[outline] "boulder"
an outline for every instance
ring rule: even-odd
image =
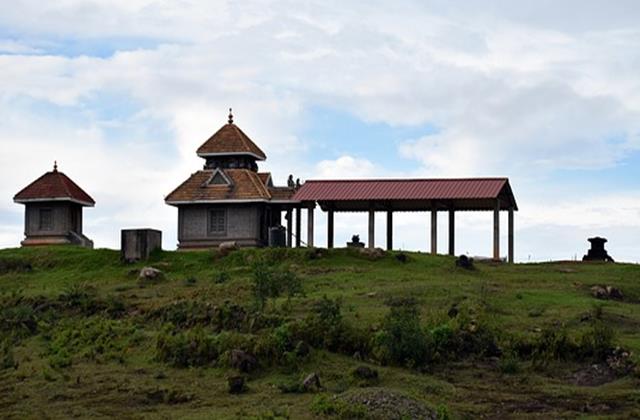
[[[383,249],[379,248],[359,248],[358,250],[360,254],[371,260],[378,260],[384,257],[385,256],[385,252]]]
[[[355,368],[352,374],[355,378],[370,381],[378,379],[378,371],[363,365]]]
[[[470,258],[465,255],[459,255],[461,256],[457,258],[455,263],[457,267],[463,268],[469,270],[474,269],[474,262],[473,258]]]
[[[614,300],[623,300],[624,296],[621,290],[612,286],[608,286],[596,285],[591,287],[590,291],[592,296],[598,299],[605,300],[613,299]]]
[[[612,286],[608,286],[605,288],[610,299],[621,300],[624,298],[624,297],[620,289],[616,288]]]
[[[239,249],[237,242],[233,241],[229,241],[225,242],[222,242],[219,246],[220,255],[225,256],[234,251]]]
[[[257,368],[257,359],[252,355],[248,353],[238,349],[233,349],[230,354],[230,363],[231,367],[237,369],[241,372],[245,373],[249,373]]]
[[[234,376],[228,378],[228,381],[229,393],[234,394],[238,394],[242,393],[246,391],[245,382],[245,378],[242,376]]]
[[[307,392],[315,390],[319,390],[322,388],[321,385],[319,377],[317,373],[311,373],[303,380],[302,384],[302,388]]]
[[[140,270],[139,275],[139,279],[144,280],[159,280],[163,278],[163,272],[160,270],[156,268],[152,267],[145,267]]]

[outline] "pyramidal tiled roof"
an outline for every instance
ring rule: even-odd
[[[200,170],[193,174],[164,199],[167,204],[177,205],[179,204],[215,202],[228,200],[233,201],[255,201],[290,200],[291,196],[295,193],[295,189],[286,187],[273,187],[267,184],[270,173],[259,173],[246,169],[227,169],[221,170],[215,169],[213,170]],[[230,181],[230,185],[211,183],[212,178],[217,172],[222,172]]]
[[[64,173],[57,171],[57,164],[52,171],[46,173],[23,189],[14,196],[14,202],[21,203],[25,203],[50,200],[55,201],[71,201],[86,206],[94,206],[95,202],[86,192],[67,176]]]
[[[200,170],[193,174],[185,181],[165,198],[165,202],[169,204],[175,204],[197,202],[206,202],[230,200],[255,201],[266,201],[272,199],[269,191],[260,178],[257,173],[247,169],[226,169],[222,172],[231,180],[231,185],[209,183],[216,170]]]
[[[228,123],[223,126],[198,148],[197,155],[203,157],[221,155],[249,155],[254,157],[259,160],[266,160],[266,155],[240,128],[233,123],[233,117],[230,112]]]

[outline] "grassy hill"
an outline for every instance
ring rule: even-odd
[[[216,252],[158,252],[146,264],[122,265],[117,251],[53,248],[0,250],[0,415],[4,418],[120,417],[125,418],[366,418],[589,417],[640,417],[640,376],[633,362],[640,351],[640,265],[561,263],[508,265],[481,263],[473,271],[456,267],[453,258],[412,253],[361,253],[352,250],[258,249],[235,251],[224,257]],[[614,286],[622,291],[623,299],[596,300],[590,291],[593,285]],[[244,393],[229,394],[228,378],[240,376],[246,379]],[[138,272],[146,265],[163,271],[158,278],[139,279]],[[317,373],[321,387],[301,385],[311,373]]]

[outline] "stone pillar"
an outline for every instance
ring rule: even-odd
[[[372,209],[369,210],[368,229],[368,247],[372,249],[373,248],[375,247],[375,211]]]
[[[513,264],[514,260],[514,208],[510,206],[508,214],[508,262]]]
[[[296,241],[296,247],[300,247],[301,245],[301,213],[302,209],[299,207],[295,209],[295,226],[296,238],[295,243]]]
[[[435,204],[432,208],[431,213],[431,254],[436,256],[437,252],[437,210],[435,206]]]
[[[334,211],[330,209],[327,214],[327,246],[329,249],[334,247]]]
[[[393,248],[393,213],[390,209],[388,212],[387,210],[387,223],[386,228],[387,226],[387,250],[391,251]]]
[[[286,246],[290,248],[291,248],[293,244],[292,242],[293,234],[292,230],[293,226],[293,213],[292,209],[288,209],[286,212],[287,226],[287,239]]]
[[[493,260],[500,260],[500,201],[496,200],[494,211],[493,224],[494,224],[493,231]]]
[[[455,210],[450,208],[449,213],[449,231],[448,254],[452,256],[456,255],[455,254]]]
[[[310,249],[314,247],[314,207],[312,206],[308,208],[308,218],[307,223],[308,221],[307,232],[307,245]]]

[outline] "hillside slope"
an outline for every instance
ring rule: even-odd
[[[120,417],[125,418],[423,418],[640,416],[640,379],[633,361],[640,350],[640,265],[563,263],[508,265],[477,264],[474,271],[456,267],[453,258],[412,253],[362,253],[352,250],[258,249],[235,251],[225,257],[215,252],[158,252],[145,264],[123,265],[117,251],[58,248],[0,250],[0,415],[4,418]],[[617,287],[624,295],[618,299],[595,299],[590,289],[596,285]],[[246,382],[242,394],[229,394],[228,378],[241,376]],[[148,265],[163,271],[157,278],[139,279],[139,270]],[[301,382],[316,372],[320,385],[311,377],[305,387]]]

